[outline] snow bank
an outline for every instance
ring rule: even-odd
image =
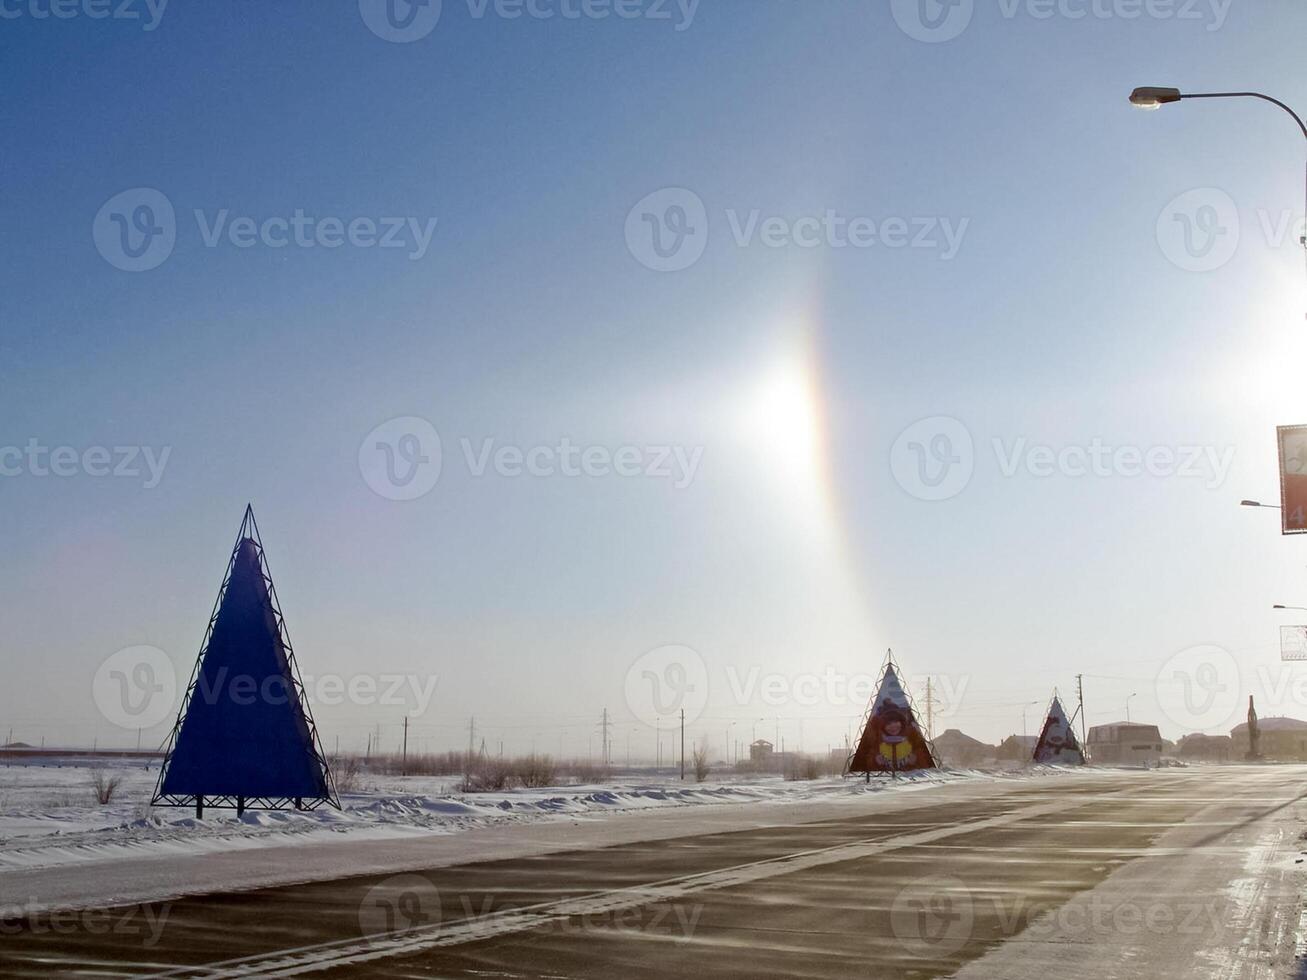
[[[659,809],[733,804],[855,801],[870,793],[910,791],[966,780],[1030,777],[1043,771],[1001,774],[972,771],[946,771],[906,774],[895,781],[828,778],[790,783],[777,776],[737,777],[699,784],[653,778],[618,778],[610,783],[471,794],[456,793],[456,780],[424,777],[368,777],[366,791],[341,796],[342,811],[326,808],[307,813],[251,811],[238,818],[232,810],[208,810],[201,821],[191,811],[149,806],[157,770],[135,762],[106,762],[101,768],[124,779],[112,802],[102,806],[93,802],[91,765],[85,759],[41,760],[0,767],[0,871],[47,868],[127,858],[194,855],[277,846],[449,834],[496,825],[558,819],[585,820]]]

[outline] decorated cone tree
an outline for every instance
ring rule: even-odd
[[[868,779],[872,773],[896,773],[938,768],[935,752],[919,726],[911,700],[901,681],[890,650],[883,666],[876,692],[865,714],[860,738],[846,765],[846,774],[865,774]]]
[[[1041,764],[1084,765],[1086,760],[1082,749],[1068,720],[1057,693],[1054,692],[1042,730],[1033,753],[1033,761]]]

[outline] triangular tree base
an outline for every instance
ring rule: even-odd
[[[881,674],[877,691],[865,713],[861,736],[856,747],[847,761],[845,770],[847,774],[895,773],[937,768],[936,754],[917,722],[910,698],[899,679],[891,651],[887,655]]]
[[[1033,762],[1043,764],[1084,765],[1086,761],[1083,751],[1067,718],[1056,691],[1051,701],[1043,727],[1033,753]]]
[[[153,801],[155,805],[209,807],[280,809],[314,809],[324,804],[340,807],[306,698],[274,588],[266,569],[261,542],[252,510],[248,508],[175,726],[170,736]]]

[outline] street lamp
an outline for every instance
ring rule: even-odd
[[[1245,499],[1241,501],[1240,505],[1244,507],[1252,507],[1272,509],[1281,509],[1281,507],[1277,505],[1270,505],[1262,503],[1258,501],[1250,500]]]
[[[1130,104],[1145,110],[1155,110],[1164,105],[1184,100],[1203,99],[1250,98],[1268,102],[1281,108],[1293,118],[1303,135],[1307,140],[1307,124],[1295,111],[1282,101],[1261,93],[1252,92],[1198,93],[1182,93],[1179,89],[1163,87],[1141,87],[1135,89],[1130,96]],[[1299,242],[1307,248],[1307,234],[1303,235]]]
[[[1153,111],[1158,109],[1164,104],[1180,101],[1183,97],[1180,90],[1172,88],[1152,87],[1141,87],[1135,89],[1130,96],[1130,102],[1137,107],[1146,110]]]
[[[1307,607],[1293,606],[1279,604],[1275,604],[1272,608],[1276,610],[1290,610],[1307,612]]]
[[[1134,89],[1130,97],[1130,102],[1138,108],[1151,111],[1158,109],[1163,105],[1189,99],[1244,98],[1254,98],[1274,104],[1282,109],[1294,118],[1303,134],[1307,139],[1307,123],[1291,108],[1281,101],[1261,93],[1251,92],[1207,93],[1182,93],[1179,89],[1159,87],[1142,87]]]
[[[1130,701],[1133,697],[1137,696],[1137,692],[1132,692],[1126,699],[1125,705],[1126,715],[1126,722],[1130,723]]]
[[[1026,713],[1029,707],[1041,703],[1037,700],[1022,705],[1023,732],[1023,738],[1028,736]]]

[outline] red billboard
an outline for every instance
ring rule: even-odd
[[[1307,533],[1307,425],[1277,427],[1280,473],[1282,521],[1282,534]]]

